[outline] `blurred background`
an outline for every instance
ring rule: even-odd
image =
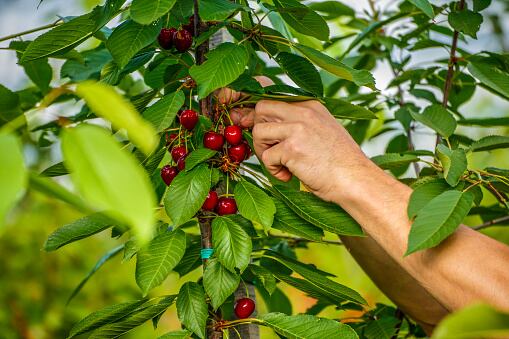
[[[0,230],[0,338],[65,338],[73,324],[88,314],[110,304],[137,299],[142,297],[134,279],[134,260],[125,262],[119,256],[110,261],[89,280],[79,295],[67,305],[67,301],[73,290],[94,266],[103,254],[121,244],[120,240],[112,239],[107,231],[82,241],[64,247],[56,252],[48,253],[41,250],[46,237],[55,229],[82,216],[66,204],[50,199],[35,192],[28,192],[21,204],[10,215],[7,227]],[[0,0],[0,37],[53,22],[60,16],[78,15],[98,4],[100,0],[45,0],[41,3],[37,0]],[[342,247],[331,245],[312,245],[307,249],[299,249],[298,254],[301,259],[337,275],[337,281],[358,290],[373,305],[378,302],[390,303],[365,275]],[[468,49],[473,52],[485,50],[502,51],[508,47],[507,37],[503,32],[509,32],[509,15],[500,10],[502,5],[495,3],[489,13],[503,14],[493,17],[498,21],[486,20],[476,42],[469,41]],[[0,83],[12,90],[24,89],[29,83],[13,52],[0,49]],[[509,116],[509,104],[479,89],[470,103],[461,108],[466,117],[470,111],[490,117]],[[155,333],[147,323],[126,337],[132,338],[151,338],[179,328],[174,305],[162,318]],[[41,170],[60,160],[58,147],[53,147],[43,154],[27,148],[26,161]],[[509,168],[509,158],[505,149],[497,152],[477,154],[470,161],[473,166],[482,167],[490,165]],[[293,313],[302,312],[313,305],[314,301],[291,287],[283,286],[293,305]],[[377,138],[362,147],[371,156],[384,152],[387,142],[394,134],[389,133],[382,138]],[[178,281],[177,274],[172,274],[163,285],[153,292],[177,293],[183,281]],[[379,65],[375,72],[378,88],[384,90],[391,78],[388,65]],[[428,130],[417,131],[417,148],[428,149],[433,146],[430,140],[434,138]],[[495,227],[485,232],[509,243],[509,232],[503,232],[503,227]],[[345,0],[344,3],[360,11],[369,6],[367,0],[356,1]],[[475,138],[481,136],[476,128],[463,129],[462,134]],[[414,63],[430,61],[430,52],[424,52],[415,58]],[[331,308],[321,314],[331,317],[346,316]],[[446,57],[447,51],[434,49],[432,58]],[[396,5],[397,1],[378,1],[377,5],[382,7]],[[262,332],[262,338],[272,338],[270,332]],[[483,133],[508,133],[500,130],[484,131]],[[467,223],[474,225],[481,221],[473,218]],[[264,312],[264,304],[259,302],[259,311]],[[492,33],[496,30],[500,31],[499,38]],[[8,42],[1,42],[0,47],[7,47]],[[197,275],[190,274],[188,279],[196,279]],[[33,39],[34,35],[27,35],[25,39]],[[488,199],[485,204],[494,203]]]

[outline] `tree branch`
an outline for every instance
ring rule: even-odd
[[[491,220],[479,225],[472,227],[475,230],[480,230],[503,223],[507,221],[509,221],[509,215],[507,216],[506,216]]]
[[[281,235],[277,235],[270,233],[269,232],[269,237],[287,240],[292,241],[297,243],[302,242],[311,242],[320,244],[320,243],[343,246],[343,243],[339,241],[330,240],[326,240],[314,241],[307,239],[299,237],[287,236]]]
[[[55,27],[64,23],[63,20],[59,19],[53,23],[42,26],[21,32],[13,34],[0,38],[0,42],[1,42],[19,37],[32,33],[34,33],[43,30]]]

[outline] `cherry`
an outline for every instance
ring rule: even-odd
[[[176,146],[171,150],[171,154],[174,161],[176,162],[187,154],[187,150],[185,146]]]
[[[224,138],[221,134],[211,131],[204,133],[204,137],[203,142],[205,147],[212,150],[220,151],[222,148],[224,144]]]
[[[183,111],[180,116],[180,124],[185,128],[188,130],[193,130],[196,125],[198,121],[198,113],[193,110],[189,109]]]
[[[165,166],[161,168],[161,177],[163,181],[164,181],[166,185],[170,185],[173,180],[177,175],[179,172],[177,168],[173,166],[167,165],[165,165]]]
[[[178,136],[179,135],[174,133],[168,134],[168,132],[165,136],[166,140],[166,144],[167,146],[174,142],[177,138]]]
[[[226,140],[229,144],[234,146],[240,144],[242,140],[243,137],[242,130],[239,126],[235,125],[230,125],[232,126],[227,126],[224,131],[224,135],[226,139]]]
[[[248,153],[248,147],[243,143],[240,144],[235,146],[228,147],[228,155],[233,162],[239,163],[245,160]]]
[[[174,43],[174,38],[177,31],[175,28],[162,28],[160,32],[158,37],[158,41],[160,45],[162,48],[167,50],[172,48]]]
[[[255,308],[255,303],[252,299],[248,298],[241,298],[235,303],[234,310],[235,314],[239,319],[243,319],[247,318],[254,312]]]
[[[193,40],[192,34],[187,30],[185,29],[179,29],[175,34],[174,38],[174,42],[176,49],[180,52],[186,52],[192,46]]]
[[[182,25],[182,28],[188,31],[193,35],[194,35],[194,15],[189,18],[189,23],[187,24]]]
[[[183,156],[179,159],[178,159],[177,163],[177,167],[179,171],[183,171],[185,168],[185,160],[188,154],[186,154]]]
[[[246,157],[246,159],[250,158],[252,155],[252,150],[249,144],[246,140],[243,140],[242,143],[245,144],[247,152]]]
[[[203,210],[212,211],[215,209],[218,203],[218,196],[217,192],[213,191],[210,191],[205,201],[202,206],[202,208]]]
[[[237,206],[236,202],[234,198],[222,197],[223,198],[219,198],[218,204],[216,208],[216,212],[220,215],[236,214],[237,210]]]

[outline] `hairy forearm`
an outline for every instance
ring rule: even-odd
[[[360,170],[352,171],[357,178],[349,178],[359,184],[346,191],[341,189],[332,200],[339,204],[357,220],[368,235],[374,239],[387,254],[434,297],[449,310],[455,310],[477,301],[483,301],[504,309],[509,309],[509,272],[507,268],[509,260],[509,247],[470,229],[462,226],[448,239],[438,246],[404,257],[411,223],[408,219],[406,211],[412,190],[367,161]]]

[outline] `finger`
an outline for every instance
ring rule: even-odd
[[[249,128],[253,126],[254,108],[250,107],[237,107],[230,110],[230,116],[234,124],[239,125],[244,128]]]
[[[272,145],[283,141],[289,137],[293,132],[295,128],[291,123],[266,122],[256,124],[252,130],[253,140],[256,143]]]
[[[283,155],[285,151],[285,147],[283,143],[279,143],[265,150],[260,157],[265,166],[271,175],[272,175],[277,179],[282,181],[287,182],[292,178],[291,172],[283,165],[282,160]]]
[[[233,90],[229,88],[221,88],[215,92],[218,101],[222,104],[230,104],[230,103],[238,101],[241,97],[241,93]]]
[[[285,102],[269,100],[263,100],[258,102],[255,108],[255,115],[254,120],[255,124],[261,122],[272,122],[298,121],[302,119],[304,114],[308,114],[309,108],[304,107],[291,104]]]
[[[267,87],[275,84],[274,81],[266,76],[255,76],[254,78],[259,82],[262,87]]]

